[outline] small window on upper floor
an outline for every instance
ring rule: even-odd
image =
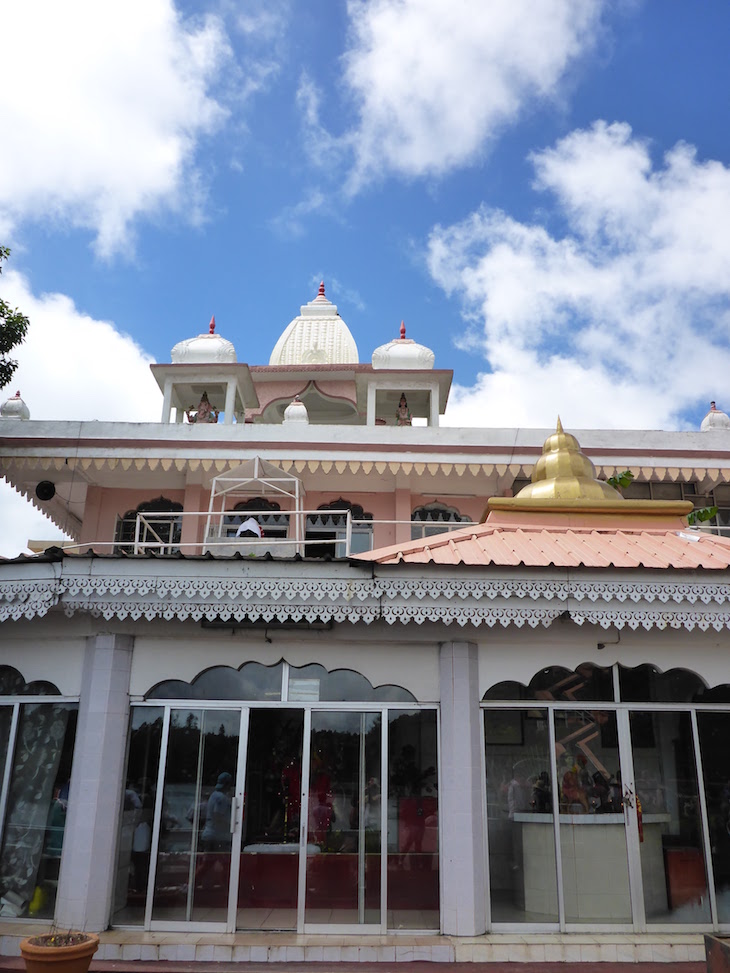
[[[140,503],[137,508],[126,512],[123,517],[118,517],[115,536],[115,553],[142,554],[149,552],[169,554],[178,552],[181,539],[182,523],[181,515],[183,508],[181,504],[161,496],[153,500]]]
[[[457,509],[436,501],[416,508],[411,515],[411,539],[414,540],[435,535],[447,531],[464,522],[469,522],[469,518],[462,516]]]

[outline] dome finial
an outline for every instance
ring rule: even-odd
[[[325,295],[325,285],[323,279],[320,283],[318,292],[318,296],[320,296],[324,297]]]
[[[406,337],[406,328],[404,322],[404,320],[401,321],[400,332],[400,339],[405,341]]]
[[[216,316],[212,315],[209,325],[209,334],[213,335],[215,332],[215,317]]]
[[[562,433],[564,432],[560,417],[559,415],[557,418],[556,432],[558,433]]]

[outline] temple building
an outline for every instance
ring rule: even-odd
[[[73,539],[0,564],[0,950],[13,955],[22,936],[53,924],[101,932],[100,959],[283,961],[684,961],[704,958],[703,931],[730,932],[730,541],[721,531],[730,516],[730,419],[713,405],[697,432],[563,430],[559,419],[546,429],[452,428],[442,424],[453,375],[401,327],[362,364],[355,339],[322,286],[275,341],[268,366],[242,363],[215,325],[173,347],[170,362],[150,366],[161,391],[159,423],[37,421],[19,393],[0,406],[0,473]],[[629,470],[634,478],[619,492],[607,480]],[[714,508],[704,525],[691,525],[696,508]]]

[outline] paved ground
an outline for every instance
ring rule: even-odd
[[[420,962],[380,963],[327,963],[313,962],[291,963],[221,963],[207,962],[187,963],[163,961],[151,962],[92,961],[90,973],[454,973],[454,967],[459,966],[464,973],[706,973],[705,962],[657,963],[615,963],[607,962],[585,963],[442,963]],[[0,957],[0,973],[15,973],[24,969],[22,957]]]

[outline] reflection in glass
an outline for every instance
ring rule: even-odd
[[[113,922],[127,924],[140,924],[144,922],[146,894],[148,882],[156,784],[158,775],[163,712],[161,708],[133,707],[131,714],[126,778],[122,807],[114,897]]]
[[[710,915],[702,837],[702,829],[691,722],[689,712],[630,713],[631,731],[639,826],[640,851],[646,915],[648,921],[685,923],[709,921]]]
[[[389,711],[388,747],[388,928],[420,928],[437,929],[439,925],[439,866],[437,744],[436,714],[435,710]]]
[[[308,804],[305,921],[311,923],[357,924],[380,923],[381,801],[381,715],[377,713],[333,712],[313,712]]]
[[[485,731],[491,916],[493,922],[558,922],[557,882],[549,741],[549,723],[546,709],[521,710],[514,709],[484,710]]]
[[[300,840],[301,770],[304,715],[302,710],[284,710],[262,709],[250,713],[242,842],[238,896],[238,927],[250,929],[296,929]]]
[[[77,718],[77,705],[68,703],[46,704],[25,704],[21,707],[12,765],[0,861],[0,898],[19,916],[50,919],[53,915],[68,804],[71,768]]]
[[[240,711],[210,710],[172,710],[171,715],[164,788],[162,797],[159,845],[153,904],[153,919],[224,922],[227,918],[232,832],[232,803],[235,787],[240,719]]]
[[[710,836],[718,918],[718,923],[730,923],[730,748],[727,743],[730,738],[730,712],[700,712],[697,717]]]
[[[189,683],[175,679],[162,681],[147,692],[145,699],[212,699],[259,700],[272,701],[281,699],[281,689],[283,665],[266,666],[255,661],[243,665],[237,670],[227,666],[216,666],[202,672]]]
[[[557,769],[560,809],[560,839],[565,917],[568,923],[628,923],[632,920],[625,821],[622,806],[622,786],[615,712],[579,710],[555,710]]]

